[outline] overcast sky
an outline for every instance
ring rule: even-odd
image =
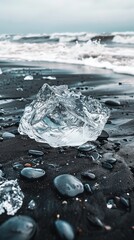
[[[134,31],[134,0],[0,0],[0,33],[16,33],[20,34],[31,33],[42,33],[65,32],[100,32],[123,31]]]

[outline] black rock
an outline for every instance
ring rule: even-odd
[[[85,185],[84,183],[85,190],[89,193],[93,193],[93,192],[89,184],[87,182]]]
[[[61,220],[60,221],[59,219],[55,221],[55,227],[60,238],[66,240],[73,240],[75,237],[74,232],[72,227],[68,222]]]
[[[96,177],[94,173],[90,172],[90,170],[83,172],[81,175],[85,177],[89,177],[87,178],[94,180]]]
[[[113,169],[113,165],[105,161],[103,162],[102,163],[102,167],[108,169],[109,170]]]
[[[73,197],[83,192],[84,191],[84,187],[80,180],[79,180],[75,177],[72,175],[68,174],[65,174],[57,176],[54,180],[54,185],[61,194],[66,196]]]
[[[21,176],[22,176],[30,180],[38,179],[44,176],[45,175],[45,171],[43,169],[37,168],[25,167],[27,168],[23,168],[21,171]]]
[[[0,240],[30,240],[32,238],[36,231],[37,226],[35,222],[31,217],[19,215],[20,216],[15,216],[9,219],[3,223],[0,227]]]
[[[121,106],[120,101],[114,100],[106,100],[105,103],[106,105],[113,106],[120,106],[120,104]]]
[[[30,150],[28,151],[30,155],[37,156],[43,156],[45,154],[41,151],[35,150]]]

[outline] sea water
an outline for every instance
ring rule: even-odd
[[[47,63],[56,63],[69,65],[69,64],[73,65],[74,64],[79,66],[81,72],[82,74],[83,69],[81,66],[93,67],[101,69],[109,69],[117,73],[120,73],[134,75],[134,32],[121,32],[105,33],[101,34],[93,33],[81,32],[83,33],[64,33],[42,34],[13,35],[4,34],[0,35],[0,61],[17,62],[27,62],[30,64],[34,62],[35,64],[42,63],[42,67]],[[1,67],[1,73],[3,70]]]

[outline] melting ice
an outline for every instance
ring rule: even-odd
[[[48,84],[44,84],[41,89],[37,95],[35,100],[28,106],[26,106],[24,113],[20,121],[19,130],[20,134],[25,134],[34,139],[38,142],[42,142],[47,143],[53,147],[68,146],[78,146],[88,141],[95,141],[100,134],[109,116],[109,110],[101,105],[99,101],[90,97],[86,97],[79,92],[70,91],[67,85],[55,86],[49,86]]]
[[[6,211],[7,213],[7,215],[14,215],[21,207],[23,203],[23,200],[24,196],[17,182],[17,180],[6,180],[0,184],[0,215]]]

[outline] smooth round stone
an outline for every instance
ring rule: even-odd
[[[87,143],[84,144],[78,147],[78,150],[84,152],[92,151],[97,147],[95,145]]]
[[[106,162],[102,162],[102,167],[106,169],[110,169],[109,170],[113,169],[113,165],[105,161]]]
[[[89,184],[87,182],[84,186],[87,192],[92,193],[93,193],[93,192]]]
[[[35,234],[36,230],[37,227],[35,222],[31,217],[25,216],[19,215],[21,216],[15,216],[9,219],[0,226],[0,240],[30,240],[33,236]]]
[[[98,138],[98,140],[107,140],[109,138],[109,134],[104,130],[102,130],[101,134]]]
[[[45,154],[41,151],[35,150],[30,150],[28,151],[30,155],[37,156],[43,156]]]
[[[90,179],[94,180],[96,178],[95,174],[91,172],[88,170],[84,172],[83,171],[82,176],[87,177]]]
[[[23,169],[23,164],[19,163],[20,162],[16,162],[12,165],[14,170],[19,170]]]
[[[44,176],[45,175],[45,171],[43,169],[37,168],[25,167],[27,168],[23,168],[21,171],[21,175],[26,178],[30,180],[32,180],[40,178]]]
[[[106,163],[115,164],[117,161],[117,159],[116,159],[112,157],[104,161],[108,162]]]
[[[73,197],[83,192],[84,191],[84,187],[80,180],[79,180],[75,177],[69,174],[65,174],[57,176],[54,180],[54,184],[57,189],[61,194],[66,196]]]
[[[8,132],[4,132],[2,135],[2,138],[5,139],[10,139],[15,137],[16,136],[12,133]]]
[[[116,100],[106,100],[105,103],[106,105],[113,106],[120,106],[120,104],[121,106],[120,101]]]
[[[66,240],[73,240],[75,237],[74,232],[72,227],[68,222],[61,220],[56,220],[55,223],[55,225],[57,232],[58,233],[60,238]]]

